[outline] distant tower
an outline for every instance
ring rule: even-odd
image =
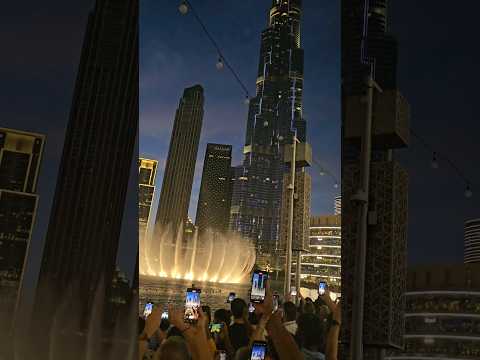
[[[480,263],[480,218],[465,221],[464,246],[464,263]]]
[[[18,304],[27,253],[34,225],[38,200],[36,189],[45,139],[44,135],[37,134],[10,129],[0,128],[0,298],[0,337],[8,336],[6,332],[10,331]]]
[[[44,250],[34,313],[38,322],[33,328],[40,329],[47,336],[55,314],[61,303],[69,307],[71,315],[80,316],[80,328],[85,329],[99,285],[103,282],[107,288],[112,281],[116,267],[117,252],[132,161],[139,157],[134,144],[138,133],[138,0],[97,0],[94,9],[89,15],[64,145]],[[72,303],[65,304],[68,290],[74,290],[76,294]],[[41,347],[48,346],[48,342],[36,332]],[[39,351],[47,356],[49,350]]]
[[[341,215],[341,197],[340,195],[335,197],[334,210],[334,214],[337,215]]]
[[[200,190],[197,208],[196,225],[201,233],[208,228],[214,231],[222,232],[226,232],[228,229],[230,213],[231,195],[231,162],[232,146],[220,144],[207,144],[205,156]]]
[[[169,149],[156,219],[156,224],[162,226],[166,226],[170,225],[175,230],[179,225],[187,220],[190,199],[195,170],[196,159],[198,151],[201,130],[203,118],[203,108],[204,100],[203,89],[200,85],[196,85],[185,89],[176,112],[175,120],[171,137]]]
[[[144,158],[139,158],[139,189],[138,193],[139,203],[139,213],[138,217],[139,221],[139,238],[141,241],[147,232],[147,227],[149,220],[152,202],[154,194],[156,175],[158,165],[158,161]]]

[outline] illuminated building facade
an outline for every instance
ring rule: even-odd
[[[467,264],[463,265],[441,266],[422,266],[409,269],[406,297],[405,327],[405,347],[403,351],[393,352],[387,356],[385,360],[423,360],[436,359],[463,360],[480,358],[480,264]]]
[[[198,150],[203,117],[203,106],[204,102],[203,89],[200,85],[196,85],[185,89],[179,103],[176,113],[163,180],[156,219],[156,224],[162,227],[169,226],[176,230],[187,219],[190,199],[194,176],[196,160]]]
[[[31,239],[38,201],[38,195],[36,194],[38,178],[45,139],[43,135],[4,128],[0,128],[0,335],[8,337],[6,332],[10,331],[13,323],[21,289],[26,257]]]
[[[337,215],[341,215],[341,196],[336,196],[335,199],[334,210],[334,214]]]
[[[464,249],[464,263],[480,263],[480,219],[473,219],[465,222]]]
[[[256,95],[250,99],[245,142],[243,164],[234,170],[233,192],[230,223],[231,230],[238,232],[244,237],[252,240],[257,250],[257,260],[271,257],[279,247],[280,217],[283,175],[285,171],[283,152],[286,144],[291,145],[295,130],[300,141],[305,143],[306,131],[306,123],[302,114],[303,72],[303,51],[300,40],[301,0],[273,0],[269,15],[268,27],[262,32],[259,62],[256,85]]]
[[[114,275],[120,234],[132,162],[138,160],[138,150],[135,146],[138,128],[138,0],[97,0],[93,10],[89,15],[66,133],[43,255],[35,303],[34,315],[35,343],[39,345],[38,353],[47,356],[49,343],[46,339],[55,314],[61,303],[73,310],[80,329],[86,328],[96,293],[103,283],[108,293]],[[82,354],[71,354],[73,359]],[[41,328],[44,336],[37,332]],[[72,290],[74,297],[68,297]]]
[[[331,291],[336,293],[340,293],[341,287],[341,215],[327,215],[325,216],[312,216],[310,219],[310,226],[309,243],[307,248],[308,252],[301,254],[301,279],[303,287],[317,288],[319,281],[326,281]],[[291,268],[294,270],[295,266]]]
[[[150,215],[153,198],[154,194],[156,175],[158,165],[158,161],[144,158],[139,158],[139,190],[138,194],[139,202],[139,213],[138,217],[139,221],[139,239],[143,239],[147,231],[147,227]]]
[[[201,233],[208,229],[217,232],[225,232],[229,229],[229,224],[231,200],[231,189],[232,183],[231,166],[232,146],[221,144],[207,144],[205,156],[196,217],[196,225]]]

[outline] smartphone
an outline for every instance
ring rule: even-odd
[[[297,291],[295,287],[293,285],[291,288],[291,295],[293,296],[297,296]]]
[[[146,318],[152,313],[153,307],[153,303],[149,302],[148,301],[145,305],[143,314],[144,318]]]
[[[161,319],[165,319],[168,320],[168,311],[164,311],[163,313],[162,311]]]
[[[213,323],[209,325],[210,331],[212,334],[216,333],[220,333],[223,327],[223,323]]]
[[[236,297],[236,293],[235,292],[231,292],[228,296],[227,301],[227,303],[231,303]]]
[[[249,305],[249,312],[252,313],[256,310],[255,309],[254,305],[250,302]]]
[[[188,288],[186,294],[186,301],[184,317],[184,321],[188,323],[193,323],[197,322],[198,318],[198,311],[200,307],[200,296],[201,290],[197,288]]]
[[[250,300],[253,303],[263,303],[265,298],[266,290],[266,282],[268,277],[268,273],[259,270],[255,270],[252,276],[252,280]]]
[[[325,293],[328,287],[326,282],[324,281],[320,281],[319,283],[318,292],[319,296],[323,296]]]
[[[265,360],[266,355],[267,351],[267,343],[263,341],[254,341],[252,347],[251,353],[250,360]]]
[[[218,350],[217,352],[218,356],[217,360],[227,360],[227,355],[226,351],[222,350]]]
[[[280,295],[277,294],[273,295],[273,311],[277,311],[278,310],[279,302],[279,296]]]

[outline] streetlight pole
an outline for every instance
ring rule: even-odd
[[[291,276],[292,254],[293,230],[294,201],[295,176],[296,168],[296,153],[297,133],[296,129],[293,138],[292,149],[291,170],[290,183],[288,187],[289,193],[289,201],[288,224],[287,233],[286,256],[285,279],[284,289],[285,297],[291,293]]]
[[[382,91],[375,82],[370,71],[367,80],[367,86],[368,90],[367,97],[366,118],[361,150],[361,173],[360,184],[358,192],[352,197],[352,201],[359,203],[359,210],[358,237],[356,245],[355,279],[354,283],[351,340],[350,356],[351,360],[363,360],[363,343],[365,284],[366,255],[367,247],[369,197],[370,168],[371,162],[371,145],[372,131],[373,101],[374,87],[381,92]]]

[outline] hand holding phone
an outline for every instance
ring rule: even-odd
[[[153,307],[153,303],[149,302],[148,301],[145,305],[143,315],[145,319],[152,313]]]
[[[255,270],[252,276],[251,292],[250,297],[250,301],[253,303],[263,303],[265,299],[266,291],[266,284],[268,277],[268,273],[259,270]]]
[[[320,281],[319,283],[318,292],[319,296],[321,296],[325,295],[326,291],[327,291],[328,287],[327,283],[324,281]]]
[[[266,355],[267,351],[267,343],[263,341],[254,341],[252,347],[250,358],[250,360],[265,360]]]
[[[197,288],[187,288],[186,298],[184,318],[184,321],[188,323],[196,323],[198,319],[199,314],[200,302],[200,296],[201,290]]]

